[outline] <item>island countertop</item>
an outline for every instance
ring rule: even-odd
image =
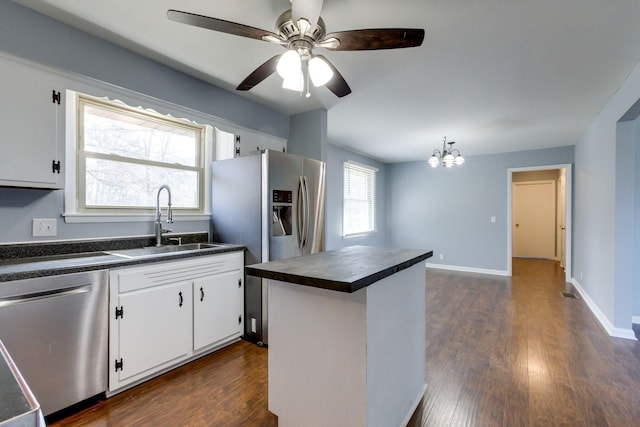
[[[434,251],[362,246],[351,246],[342,249],[318,253],[310,255],[250,265],[245,267],[246,274],[255,276],[302,285],[350,293],[374,283],[397,272],[407,268],[432,256]]]

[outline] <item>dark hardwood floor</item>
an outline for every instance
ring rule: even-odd
[[[563,297],[560,293],[566,290],[562,270],[553,261],[514,259],[512,278],[427,269],[426,364],[428,389],[423,400],[408,426],[640,426],[640,343],[609,337],[582,300]],[[267,350],[246,342],[240,342],[55,422],[50,426],[277,426],[277,418],[267,410]]]

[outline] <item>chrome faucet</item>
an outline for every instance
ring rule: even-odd
[[[171,196],[171,191],[169,186],[165,184],[160,186],[157,193],[156,214],[155,224],[155,228],[156,246],[162,246],[162,233],[169,232],[173,231],[170,229],[164,229],[162,226],[161,219],[160,198],[160,194],[163,189],[166,189],[168,194],[167,221],[167,223],[173,223]]]

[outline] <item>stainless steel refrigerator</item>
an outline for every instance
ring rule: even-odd
[[[247,247],[245,258],[246,265],[310,254],[323,251],[324,229],[324,207],[325,163],[315,160],[277,151],[266,150],[261,153],[212,162],[212,241],[243,244]],[[245,338],[260,345],[268,345],[268,296],[263,279],[251,276],[245,276]]]

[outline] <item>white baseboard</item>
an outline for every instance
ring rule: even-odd
[[[634,331],[631,329],[618,328],[614,327],[605,315],[593,301],[575,278],[572,278],[571,282],[596,318],[610,336],[637,341]]]
[[[504,276],[508,276],[508,271],[504,270],[480,269],[480,268],[467,267],[448,265],[429,263],[425,263],[425,267],[430,268],[450,270],[464,272],[477,273],[495,275]]]

